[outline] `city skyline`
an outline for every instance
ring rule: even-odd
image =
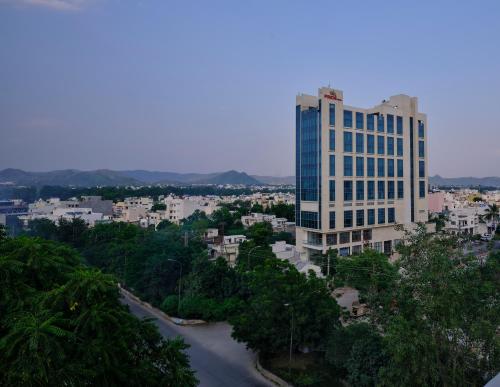
[[[4,90],[0,99],[0,169],[9,167],[37,171],[73,168],[87,170],[106,168],[116,170],[137,169],[205,173],[233,169],[261,175],[288,176],[294,173],[294,121],[293,100],[299,91],[315,95],[319,86],[328,86],[349,91],[345,104],[367,108],[381,102],[379,98],[399,94],[416,95],[429,120],[429,174],[449,177],[498,175],[500,134],[495,125],[495,102],[500,97],[499,78],[494,65],[500,56],[495,42],[500,30],[495,21],[500,6],[491,1],[483,3],[481,7],[447,2],[436,5],[429,2],[408,5],[403,9],[395,2],[373,5],[317,3],[315,7],[293,2],[238,4],[216,2],[210,5],[148,2],[37,0],[14,1],[2,0],[0,6],[2,56],[0,80]]]

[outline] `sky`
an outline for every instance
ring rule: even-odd
[[[420,110],[428,115],[429,173],[448,177],[500,175],[500,22],[500,1],[312,1],[276,0],[259,1],[79,0],[0,0],[0,169],[11,167],[34,171],[61,169],[142,169],[183,172],[213,172],[234,169],[253,174],[282,176],[294,174],[295,97],[298,93],[317,94],[318,87],[330,85],[344,91],[345,104],[369,108],[392,95],[401,93],[419,97]]]

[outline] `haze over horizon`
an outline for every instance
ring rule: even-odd
[[[500,88],[498,69],[500,27],[497,21],[500,11],[499,2],[467,3],[422,1],[401,6],[401,2],[335,4],[323,0],[312,5],[293,1],[235,3],[227,1],[179,3],[158,1],[78,0],[0,0],[0,69],[0,135],[0,168],[18,168],[30,171],[70,169],[145,170],[206,173],[233,169],[255,175],[288,176],[294,173],[294,109],[296,93],[316,94],[318,88],[329,84],[343,91],[347,105],[370,107],[393,95],[402,93],[419,97],[420,110],[429,116],[429,174],[451,177],[500,175],[500,133],[496,119]]]

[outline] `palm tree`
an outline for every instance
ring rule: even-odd
[[[500,209],[496,203],[493,204],[488,206],[489,207],[485,210],[485,214],[483,216],[484,218],[493,222],[493,223],[497,223],[499,219],[500,215]]]

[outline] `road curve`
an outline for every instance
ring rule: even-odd
[[[128,305],[131,313],[140,318],[147,317],[153,317],[160,332],[165,338],[180,336],[191,346],[187,351],[190,357],[191,366],[195,371],[201,387],[226,387],[275,386],[265,378],[255,369],[255,354],[251,351],[246,349],[245,345],[237,342],[231,338],[231,326],[226,323],[217,323],[195,326],[178,326],[167,320],[153,308],[148,308],[123,293],[122,302]]]

